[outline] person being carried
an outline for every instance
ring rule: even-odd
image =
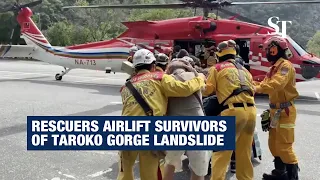
[[[191,180],[204,180],[204,178],[207,174],[210,157],[212,153],[211,151],[166,151],[165,164],[164,172],[164,176],[163,180],[172,180],[175,170],[182,168],[182,162],[181,158],[185,153],[189,159],[189,165],[191,172]],[[201,91],[198,91],[193,94],[187,97],[177,97],[169,98],[167,116],[204,116],[202,105],[202,96]],[[185,56],[184,58],[180,59],[174,59],[168,66],[166,73],[170,74],[177,80],[184,82],[191,79],[195,78],[198,74],[196,70],[192,66],[189,62],[194,62],[190,57]]]
[[[186,56],[189,56],[189,52],[188,54],[187,50],[183,49],[181,49],[177,54],[176,58],[182,58]]]

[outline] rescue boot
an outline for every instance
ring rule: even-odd
[[[230,172],[232,173],[236,173],[236,162],[235,157],[235,153],[234,151],[231,158],[230,167]]]
[[[230,172],[232,173],[236,173],[236,166],[235,161],[232,161],[230,164]]]
[[[268,174],[264,173],[263,175],[263,179],[266,180],[288,180],[288,178],[286,170],[286,164],[283,163],[280,157],[275,157],[274,161],[274,165],[275,169],[273,170],[272,170],[271,174]]]
[[[298,174],[298,170],[299,172],[300,170],[298,166],[298,164],[286,164],[287,173],[288,177],[288,180],[299,180]]]

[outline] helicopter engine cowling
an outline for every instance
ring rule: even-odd
[[[210,28],[211,23],[212,22],[207,20],[203,20],[201,21],[191,21],[189,22],[189,26],[190,28],[201,29],[206,29]]]
[[[320,70],[320,66],[319,64],[314,62],[310,60],[306,61],[304,61],[303,64],[299,65],[301,66],[301,74],[303,78],[307,79],[311,79],[315,77],[319,74]]]
[[[203,20],[199,21],[190,21],[189,23],[189,27],[192,29],[200,30],[204,33],[206,34],[207,33],[215,31],[217,27],[215,22],[214,22],[207,20]]]

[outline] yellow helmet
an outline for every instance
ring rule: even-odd
[[[218,44],[217,49],[216,55],[219,57],[221,57],[225,55],[232,54],[230,55],[234,55],[238,54],[236,52],[236,42],[233,40],[227,40],[229,41],[224,41]]]

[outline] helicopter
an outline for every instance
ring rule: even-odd
[[[273,28],[264,26],[245,17],[239,15],[222,8],[228,6],[266,4],[293,4],[320,3],[320,1],[290,1],[268,2],[241,2],[219,1],[191,0],[184,0],[180,3],[162,4],[108,5],[76,6],[69,6],[63,7],[64,9],[75,8],[109,8],[113,9],[120,8],[138,9],[162,8],[166,9],[189,8],[203,8],[203,16],[198,16],[155,21],[146,21],[122,22],[127,28],[127,30],[114,39],[71,46],[56,48],[51,45],[34,23],[31,18],[33,13],[30,8],[41,3],[41,0],[22,5],[16,4],[9,8],[0,11],[0,12],[14,11],[18,22],[21,28],[22,37],[27,44],[35,47],[31,53],[33,58],[46,62],[62,66],[66,70],[55,75],[55,80],[61,80],[63,76],[73,69],[77,68],[99,70],[109,72],[122,72],[121,68],[122,62],[127,60],[130,47],[135,46],[142,48],[148,49],[155,53],[164,52],[169,48],[178,45],[186,49],[190,47],[196,49],[205,44],[209,44],[213,45],[225,40],[231,39],[235,40],[240,47],[240,55],[249,66],[248,69],[251,73],[255,81],[261,81],[269,70],[270,64],[266,58],[266,54],[260,48],[261,44],[272,36],[280,36]],[[301,46],[288,36],[286,36],[290,52],[289,56],[292,63],[296,70],[296,81],[298,82],[320,78],[320,59],[312,54],[305,51]],[[243,20],[244,21],[238,21],[231,19],[221,19],[211,18],[207,15],[214,9]],[[4,57],[8,54],[13,45],[1,47]]]

